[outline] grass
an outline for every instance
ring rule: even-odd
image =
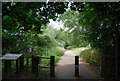
[[[85,49],[89,49],[85,47],[80,47],[82,48],[74,48],[70,50],[75,54],[79,56],[81,52],[85,50]]]
[[[55,56],[55,63],[57,63],[60,59],[62,55],[63,57],[63,55],[65,51],[66,50],[62,47],[54,47],[56,46],[53,47],[48,49],[48,54],[46,54],[46,50],[43,51],[42,54],[42,57],[46,57]],[[41,62],[40,60],[39,66],[50,66],[50,59],[41,59]],[[43,75],[48,76],[49,74],[49,69],[51,68],[44,68],[40,69],[40,73],[39,71],[40,75]],[[31,71],[31,67],[28,67],[26,63],[27,63],[27,59],[25,58],[24,57],[24,61],[25,67],[24,65],[25,68],[24,69],[28,71]],[[12,70],[15,70],[16,67],[15,66],[16,63],[14,62],[11,63],[15,65],[12,65]],[[29,60],[29,66],[33,65],[30,63],[32,63],[32,59],[30,57]],[[38,55],[41,53],[41,52],[38,52],[39,54],[37,54]],[[1,69],[3,67],[1,66],[0,66]],[[36,54],[34,54],[35,56]],[[45,71],[45,72],[44,73],[44,71]],[[40,56],[41,56],[41,55],[40,55]]]
[[[71,49],[72,52],[78,56],[86,61],[86,62],[92,64],[90,65],[98,66],[99,65],[100,55],[97,50],[94,50],[87,47],[82,47],[80,48],[75,48]]]
[[[49,49],[48,50],[48,54],[46,54],[46,51],[41,52],[43,53],[42,56],[42,57],[46,57],[55,56],[55,63],[57,63],[60,59],[62,55],[63,57],[63,55],[65,51],[66,50],[62,47],[53,47]],[[50,66],[50,59],[41,59],[39,66]],[[29,59],[29,63],[31,66],[31,59]],[[26,58],[24,61],[25,65],[26,63]],[[37,55],[39,55],[38,53]]]
[[[62,55],[63,57],[63,55],[65,51],[66,50],[62,47],[54,47],[48,50],[48,55],[45,55],[44,53],[43,57],[46,57],[55,56],[55,63],[57,63],[60,59]]]

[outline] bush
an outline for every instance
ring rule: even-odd
[[[64,48],[60,47],[53,47],[49,49],[48,50],[48,55],[44,54],[41,56],[46,57],[55,56],[55,63],[57,63],[60,59],[63,54],[64,54],[65,50]]]
[[[82,58],[87,62],[93,65],[98,66],[99,66],[100,60],[100,53],[96,50],[91,49],[87,49],[83,51],[82,51],[80,55],[81,59]]]
[[[72,49],[72,46],[68,46],[64,49],[68,49],[68,50]]]

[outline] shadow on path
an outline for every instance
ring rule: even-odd
[[[74,70],[75,64],[75,56],[77,56],[73,53],[71,52],[73,51],[67,50],[63,56],[62,56],[60,61],[56,64],[55,71],[55,77],[53,78],[58,79],[99,79],[99,77],[98,73],[95,73],[93,69],[92,71],[91,69],[87,67],[85,63],[80,62],[79,69],[79,77],[76,77],[75,74],[75,68]]]

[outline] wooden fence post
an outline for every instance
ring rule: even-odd
[[[31,69],[33,74],[35,71],[34,67],[35,65],[34,60],[35,60],[34,56],[32,54],[32,68]]]
[[[24,56],[23,54],[20,58],[20,71],[21,73],[24,69]]]
[[[36,75],[38,78],[38,68],[39,60],[39,56],[32,56],[32,72],[37,74]]]
[[[28,56],[26,61],[27,67],[29,64],[29,59]]]
[[[18,68],[19,70],[18,63],[18,58],[16,61],[16,74],[18,74]]]
[[[4,73],[8,73],[8,72],[11,68],[11,60],[5,60],[5,67],[4,65],[5,69],[4,71],[6,72]]]
[[[79,57],[77,56],[75,56],[75,76],[79,76]]]
[[[54,77],[55,75],[55,58],[56,57],[52,56],[50,58],[50,77]]]

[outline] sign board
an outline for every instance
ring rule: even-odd
[[[5,54],[4,56],[0,58],[0,59],[5,60],[16,60],[21,56],[23,55],[21,54]]]

